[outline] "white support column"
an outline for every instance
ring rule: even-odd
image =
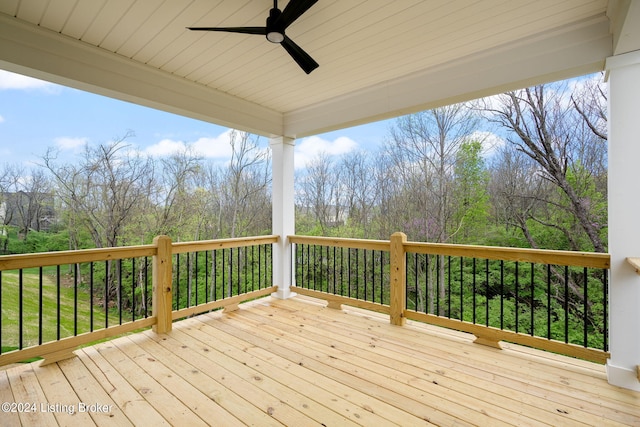
[[[279,242],[274,245],[273,258],[273,284],[278,286],[278,291],[271,295],[277,298],[286,299],[296,295],[290,291],[290,286],[295,284],[291,266],[291,245],[286,237],[295,234],[294,180],[294,139],[285,137],[271,138],[270,145],[272,152],[272,233],[280,236]]]
[[[611,255],[611,268],[609,298],[610,316],[609,329],[611,358],[607,362],[608,382],[614,385],[640,391],[640,382],[638,378],[638,367],[640,363],[640,277],[626,261],[626,257],[640,257],[640,140],[640,50],[608,58],[606,67],[608,72],[609,92],[609,138],[608,195],[609,251]]]

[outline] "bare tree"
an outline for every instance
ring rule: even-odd
[[[345,201],[340,204],[345,206],[346,213],[348,214],[349,221],[353,226],[361,231],[363,237],[371,237],[369,226],[375,198],[374,183],[370,177],[372,167],[367,153],[363,151],[357,151],[346,155],[342,158],[339,164],[340,176],[340,198]]]
[[[490,119],[500,124],[514,135],[508,139],[517,149],[531,158],[539,165],[538,174],[559,188],[567,198],[568,208],[577,220],[597,253],[607,251],[601,233],[606,222],[591,209],[594,201],[586,188],[582,188],[576,179],[583,171],[584,165],[578,158],[581,147],[585,148],[584,132],[580,132],[579,122],[572,120],[573,109],[568,105],[564,96],[566,90],[561,87],[550,87],[542,85],[505,94],[500,97],[498,106],[485,108],[490,114]],[[594,133],[590,131],[589,136],[593,137]]]
[[[298,193],[299,204],[303,206],[305,210],[309,211],[320,226],[322,234],[327,234],[329,229],[338,223],[341,217],[342,208],[340,197],[340,171],[335,166],[330,156],[326,153],[321,153],[310,161],[306,168],[305,174],[300,181],[300,189]]]

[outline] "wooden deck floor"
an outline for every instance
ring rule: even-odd
[[[478,425],[485,426],[520,425],[583,426],[640,425],[640,394],[608,385],[602,366],[511,345],[503,351],[475,344],[468,335],[410,322],[404,327],[390,326],[387,317],[356,309],[334,310],[308,298],[297,297],[283,302],[267,298],[242,305],[238,312],[213,313],[178,322],[169,335],[156,335],[149,331],[123,337],[76,351],[78,357],[40,368],[37,363],[16,366],[0,372],[0,402],[30,403],[29,413],[0,413],[1,426],[92,425],[180,426],[285,425],[289,426]]]

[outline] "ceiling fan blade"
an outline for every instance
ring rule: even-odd
[[[242,33],[247,34],[266,35],[266,27],[186,27],[190,30],[195,31],[212,31],[223,32]]]
[[[284,48],[298,64],[305,72],[305,73],[309,74],[319,66],[317,62],[301,48],[285,35],[283,40],[281,44]]]
[[[290,0],[278,18],[275,25],[285,29],[290,25],[303,14],[312,6],[319,0]]]

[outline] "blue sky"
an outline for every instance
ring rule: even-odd
[[[166,155],[187,145],[191,145],[206,158],[223,161],[229,159],[228,128],[215,125],[49,83],[0,70],[0,163],[24,164],[28,167],[39,161],[49,148],[59,149],[64,159],[82,151],[84,144],[94,144],[107,143],[132,131],[133,135],[126,140],[133,148],[149,155],[158,156]],[[375,150],[387,135],[391,120],[357,127],[301,139],[296,141],[296,168],[304,167],[305,163],[321,152],[337,155],[358,149]],[[268,142],[266,138],[260,138],[261,143],[266,146]]]

